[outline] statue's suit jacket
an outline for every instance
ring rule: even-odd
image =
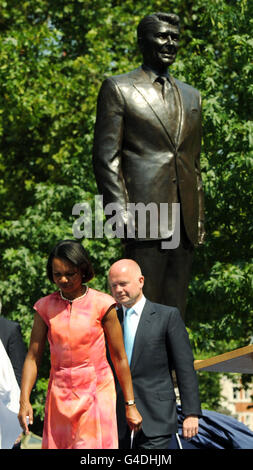
[[[177,308],[156,304],[146,300],[136,333],[130,367],[134,390],[134,394],[137,408],[143,418],[142,429],[147,437],[172,434],[177,431],[176,399],[172,377],[169,371],[172,366],[176,373],[182,408],[182,412],[185,416],[192,415],[201,415],[197,378],[193,363],[193,356],[187,332],[180,314]],[[119,438],[123,438],[126,431],[125,408],[123,394],[116,379],[117,399],[117,411]],[[123,311],[119,308],[118,315],[123,329]]]
[[[141,66],[140,67],[128,73],[107,78],[103,83],[99,93],[97,105],[97,116],[94,137],[93,164],[98,188],[104,199],[104,205],[113,202],[117,202],[125,209],[128,202],[136,203],[141,202],[146,205],[151,202],[158,204],[165,203],[180,202],[185,229],[189,239],[193,244],[197,243],[198,233],[198,221],[203,219],[203,193],[200,168],[201,127],[201,101],[199,92],[191,86],[170,77],[175,86],[179,110],[177,121],[177,135],[173,135],[171,129],[166,107],[161,96]],[[168,212],[168,218],[170,224],[172,213]]]
[[[0,338],[7,353],[11,361],[16,378],[20,387],[23,365],[26,355],[26,348],[22,337],[20,325],[16,322],[10,320],[1,316],[0,317]]]

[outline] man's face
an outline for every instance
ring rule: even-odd
[[[162,21],[155,21],[146,32],[145,36],[141,43],[141,47],[143,55],[144,60],[144,64],[156,70],[164,70],[175,61],[176,56],[179,44],[179,29],[175,26]]]
[[[137,301],[141,299],[142,295],[142,290],[144,283],[144,277],[135,272],[135,274],[128,269],[112,269],[109,275],[109,282],[111,290],[112,295],[118,303],[123,305],[128,308],[134,305]]]

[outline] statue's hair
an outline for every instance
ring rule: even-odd
[[[177,14],[170,13],[165,13],[159,12],[152,14],[148,15],[142,19],[138,25],[137,30],[137,37],[139,42],[143,37],[145,37],[146,32],[155,22],[159,22],[163,21],[175,26],[179,29],[180,25],[180,19]]]

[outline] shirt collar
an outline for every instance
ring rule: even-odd
[[[143,63],[142,67],[144,71],[148,76],[150,79],[152,83],[159,77],[161,76],[166,77],[170,82],[170,77],[168,73],[164,74],[160,74],[155,71],[144,64]]]
[[[140,316],[143,310],[146,300],[145,296],[143,295],[141,299],[132,306],[132,307],[137,315]],[[125,317],[125,311],[129,308],[122,305],[122,307],[124,315]]]

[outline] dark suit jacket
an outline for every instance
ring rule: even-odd
[[[178,125],[178,137],[172,135],[167,111],[160,95],[143,69],[139,68],[129,73],[108,78],[103,83],[99,93],[97,107],[97,116],[94,137],[93,166],[99,191],[104,196],[104,205],[113,202],[117,202],[125,209],[127,202],[137,203],[141,202],[146,205],[151,202],[156,203],[159,208],[160,203],[168,203],[170,208],[172,202],[180,201],[184,225],[189,239],[193,244],[197,244],[198,234],[198,221],[204,219],[203,208],[203,193],[200,168],[201,125],[201,103],[199,91],[190,86],[170,77],[175,86],[179,106]],[[171,211],[168,214],[169,226],[171,221]]]
[[[11,361],[17,381],[20,387],[21,381],[22,371],[23,365],[26,355],[26,348],[22,336],[20,326],[18,323],[12,321],[0,316],[0,338],[2,342]]]
[[[193,356],[187,332],[179,312],[177,308],[156,304],[146,300],[136,333],[130,368],[133,382],[134,392],[137,408],[143,419],[142,429],[147,437],[172,434],[177,431],[177,417],[174,387],[170,372],[172,365],[176,373],[182,408],[182,413],[186,416],[193,414],[201,415],[197,378],[193,365]],[[125,408],[123,395],[118,383],[116,381],[117,395],[117,410],[119,437],[123,438],[126,431]],[[122,324],[123,313],[121,309],[117,313]]]

